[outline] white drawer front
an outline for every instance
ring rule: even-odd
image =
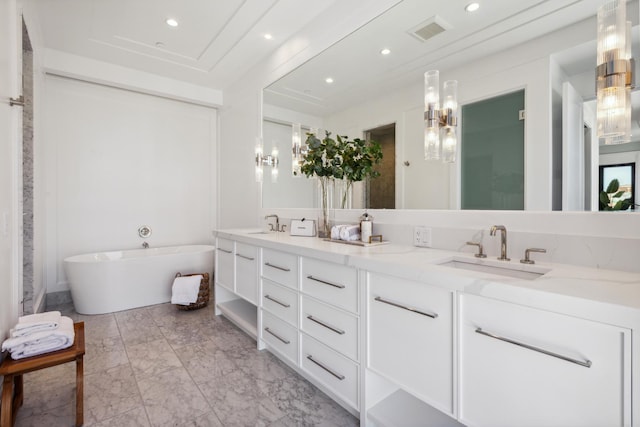
[[[306,293],[326,302],[357,314],[358,312],[358,298],[357,271],[353,268],[331,263],[308,258],[302,258],[302,275],[301,290]]]
[[[234,273],[235,269],[234,248],[234,242],[226,239],[218,238],[216,242],[216,266],[215,283],[235,292]]]
[[[235,257],[236,265],[236,293],[255,305],[257,305],[258,297],[258,276],[257,272],[258,262],[258,248],[253,246],[240,243],[236,243]]]
[[[370,285],[368,318],[369,350],[369,367],[441,410],[449,414],[453,414],[453,296],[450,291],[411,281],[375,274],[369,274]]]
[[[339,310],[304,295],[302,301],[301,330],[354,360],[359,360],[358,348],[359,350],[358,340],[359,334],[357,317]]]
[[[262,277],[266,278],[278,283],[294,289],[298,289],[298,260],[296,255],[290,254],[269,249],[264,249],[263,252],[262,273]]]
[[[344,400],[344,401],[358,411],[359,370],[359,365],[332,350],[305,334],[301,334],[302,346],[301,361],[301,365],[304,370]]]
[[[631,414],[630,393],[630,331],[622,328],[474,296],[464,295],[462,304],[460,384],[460,413],[462,423],[477,426],[612,426],[630,425]]]
[[[297,328],[293,327],[265,311],[262,311],[262,323],[261,338],[272,348],[295,364],[297,364],[298,334]]]
[[[297,327],[298,301],[298,296],[297,292],[292,291],[269,280],[263,278],[262,283],[262,307],[280,318]]]

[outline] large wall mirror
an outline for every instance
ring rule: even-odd
[[[627,163],[639,161],[640,132],[634,132],[634,142],[613,148],[599,149],[594,133],[589,133],[595,108],[590,102],[595,98],[596,12],[603,0],[531,0],[482,2],[478,12],[468,14],[461,3],[430,0],[404,0],[309,61],[264,89],[263,141],[265,152],[277,145],[280,157],[280,169],[277,183],[272,183],[266,170],[263,185],[263,208],[317,208],[316,185],[312,180],[292,176],[290,171],[292,123],[300,123],[303,130],[320,129],[355,138],[393,129],[392,168],[393,202],[383,207],[401,209],[465,209],[463,185],[470,172],[462,169],[472,162],[477,169],[482,163],[463,161],[464,119],[458,126],[458,162],[450,164],[423,159],[423,72],[439,68],[442,80],[458,79],[458,100],[461,107],[517,93],[523,93],[524,108],[512,114],[520,114],[524,127],[523,184],[515,185],[523,191],[522,202],[493,206],[483,209],[570,210],[597,210],[598,168],[601,162]],[[371,207],[370,187],[362,185],[354,189],[351,208]],[[638,32],[638,0],[627,4],[627,17],[634,26],[634,58],[640,51]],[[574,142],[570,133],[563,136],[563,121],[580,130],[581,142]],[[566,94],[570,89],[577,93],[576,97]],[[567,111],[567,102],[575,106]]]

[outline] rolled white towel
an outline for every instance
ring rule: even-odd
[[[359,225],[345,225],[340,231],[340,240],[350,241],[359,240],[360,236],[360,229]]]
[[[18,322],[10,333],[10,337],[22,337],[34,333],[57,329],[61,318],[61,313],[57,311],[48,312],[40,313],[19,317]]]
[[[337,226],[332,226],[331,231],[331,239],[334,240],[339,240],[340,238],[340,233],[342,226],[340,225],[335,225]]]
[[[2,345],[2,351],[8,350],[11,354],[11,357],[15,360],[68,348],[73,344],[75,336],[73,320],[68,317],[62,316],[60,320],[58,328],[54,330],[33,333],[27,336],[6,339]]]
[[[195,275],[193,276],[181,276],[175,278],[172,287],[172,294],[171,303],[173,304],[186,305],[197,302],[201,280],[203,279],[203,275]]]

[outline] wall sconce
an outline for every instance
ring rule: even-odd
[[[263,182],[263,169],[265,165],[272,167],[271,172],[271,182],[276,183],[278,179],[278,167],[279,161],[278,154],[278,150],[276,146],[274,146],[270,155],[264,156],[262,143],[260,138],[258,137],[255,149],[255,174],[256,182]]]
[[[453,80],[446,81],[443,86],[443,105],[441,110],[440,105],[439,82],[439,70],[431,70],[424,73],[424,104],[425,108],[424,117],[425,124],[424,147],[425,160],[441,160],[446,163],[454,163],[456,158],[457,138],[456,134],[457,120],[457,81]]]
[[[297,124],[292,124],[292,173],[295,178],[301,176],[301,164],[303,160],[303,150],[302,143],[301,126],[298,122]]]
[[[630,142],[631,132],[631,90],[634,86],[634,61],[631,56],[631,23],[626,21],[626,5],[624,1],[614,0],[606,3],[599,8],[597,14],[597,57],[596,80],[597,108],[597,127],[599,139],[606,144],[617,144]]]

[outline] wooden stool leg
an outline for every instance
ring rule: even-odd
[[[12,427],[12,408],[13,404],[12,400],[13,394],[13,375],[5,375],[3,382],[2,396],[0,420],[0,427]]]
[[[83,357],[81,356],[76,359],[76,427],[79,427],[83,425],[83,385],[84,381],[83,374]]]
[[[14,402],[14,408],[17,409],[23,405],[24,390],[23,385],[23,375],[19,374],[14,376],[14,385],[15,389]]]

